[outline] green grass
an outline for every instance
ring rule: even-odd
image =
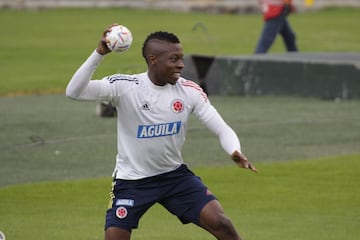
[[[109,176],[114,165],[116,150],[116,122],[114,118],[104,119],[95,115],[95,103],[73,101],[68,99],[63,95],[45,95],[35,96],[1,97],[0,112],[1,116],[0,155],[1,164],[0,173],[0,186],[19,183],[60,179],[74,179]],[[243,150],[254,163],[314,158],[359,153],[360,135],[355,129],[360,129],[360,112],[359,101],[349,101],[335,102],[309,98],[269,97],[210,96],[211,101],[229,124],[240,136]],[[216,137],[201,125],[199,121],[192,118],[189,124],[189,129],[186,143],[183,150],[183,157],[190,166],[220,166],[232,164],[228,157],[221,147]]]
[[[110,54],[94,75],[99,77],[116,72],[136,72],[146,70],[140,55],[141,42],[149,32],[161,29],[175,32],[182,40],[185,54],[249,55],[253,52],[262,24],[261,15],[219,15],[124,9],[55,9],[27,11],[0,9],[0,25],[3,32],[0,38],[0,95],[28,94],[33,96],[0,97],[0,230],[6,233],[7,239],[103,239],[104,213],[106,209],[115,153],[115,120],[95,117],[95,104],[69,101],[62,93],[72,74],[95,47],[104,27],[113,22],[121,22],[131,29],[135,37],[132,49],[123,55]],[[267,97],[211,96],[211,101],[240,136],[244,151],[260,171],[258,175],[235,167],[220,147],[218,141],[196,121],[192,118],[183,155],[186,161],[218,197],[225,209],[244,238],[256,240],[264,239],[295,240],[343,239],[354,240],[359,237],[360,193],[358,186],[360,161],[359,148],[360,110],[358,101],[335,102],[309,98]],[[301,51],[314,52],[360,52],[360,34],[358,27],[360,8],[331,8],[316,12],[310,12],[292,15],[290,20],[297,34]],[[142,219],[139,230],[134,231],[133,239],[214,239],[202,230],[192,225],[181,225],[178,220],[159,206],[155,206]],[[277,39],[271,53],[285,51],[281,39]],[[191,30],[197,22],[203,23],[209,32]],[[62,95],[45,95],[54,92]]]
[[[145,70],[145,65],[140,53],[142,43],[147,34],[155,30],[168,30],[176,33],[182,41],[185,54],[226,55],[247,55],[253,52],[263,23],[260,15],[218,15],[199,13],[180,13],[163,11],[126,9],[122,8],[110,9],[74,9],[20,10],[0,9],[0,27],[3,33],[0,38],[0,72],[2,80],[0,84],[0,95],[44,93],[49,92],[63,92],[69,79],[77,68],[96,46],[102,32],[104,28],[113,22],[121,22],[132,30],[134,37],[134,42],[131,50],[121,56],[114,54],[108,56],[97,71],[95,76],[103,77],[106,73],[125,72],[131,73]],[[360,8],[347,8],[343,9],[331,8],[320,11],[295,14],[289,18],[297,34],[300,50],[307,52],[360,52],[360,35],[357,24],[360,19]],[[279,37],[270,52],[284,52],[284,47]],[[199,28],[195,31],[192,30],[195,24],[200,22],[206,26],[207,32]]]
[[[358,226],[360,219],[360,191],[357,185],[360,180],[360,154],[350,156],[315,159],[304,161],[282,162],[269,164],[261,163],[257,165],[261,172],[257,174],[233,166],[221,167],[197,167],[195,171],[218,197],[226,211],[244,238],[254,240],[269,239],[317,240],[322,239],[335,240],[339,239],[356,240],[360,233]],[[68,182],[48,182],[20,185],[0,188],[1,209],[0,227],[7,235],[7,239],[27,239],[31,240],[52,239],[101,239],[103,235],[103,221],[108,199],[108,191],[110,187],[111,178],[102,178]],[[140,224],[140,228],[133,233],[133,239],[214,239],[202,230],[192,225],[182,225],[175,217],[168,213],[160,206],[155,206],[145,215]]]
[[[359,126],[360,110],[358,101],[331,102],[308,98],[304,99],[285,97],[237,97],[214,96],[210,99],[226,120],[240,135],[244,151],[261,172],[256,174],[237,168],[220,147],[218,141],[196,121],[192,119],[183,155],[185,160],[204,181],[217,196],[245,239],[297,239],[301,240],[336,239],[355,240],[359,234],[358,223],[360,219],[358,204],[360,195],[358,188],[360,156],[358,147],[360,143]],[[102,239],[104,217],[111,180],[109,176],[113,167],[115,152],[115,119],[103,119],[95,116],[93,103],[85,103],[68,100],[62,95],[45,95],[41,96],[1,97],[0,154],[1,158],[0,179],[0,230],[7,234],[8,239]],[[207,233],[192,225],[182,226],[176,219],[159,206],[155,206],[143,217],[139,230],[134,232],[134,239],[212,239]],[[38,138],[31,141],[31,135]]]

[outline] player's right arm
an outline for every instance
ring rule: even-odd
[[[82,65],[75,73],[68,84],[66,90],[66,96],[73,99],[82,100],[100,100],[104,98],[101,97],[101,93],[102,81],[90,81],[93,74],[105,55],[111,52],[107,46],[105,41],[105,37],[111,26],[109,26],[103,33],[102,37],[100,40],[96,49]]]
[[[95,50],[88,58],[75,73],[72,77],[66,88],[66,96],[73,99],[82,100],[96,100],[100,99],[102,81],[92,80],[91,82],[90,80],[97,67],[100,63],[104,56],[100,54]]]

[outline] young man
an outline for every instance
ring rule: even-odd
[[[264,22],[265,22],[259,39],[255,51],[256,54],[267,53],[274,41],[278,33],[282,36],[284,43],[288,52],[297,52],[298,50],[296,43],[296,36],[289,23],[287,17],[294,8],[292,4],[292,0],[258,0],[262,8]]]
[[[160,31],[150,34],[146,39],[143,45],[142,54],[148,66],[147,72],[131,75],[117,74],[105,77],[101,80],[90,80],[93,73],[105,55],[110,52],[105,43],[105,36],[110,28],[104,31],[97,48],[76,72],[67,86],[66,95],[72,99],[83,100],[103,100],[110,101],[117,108],[118,144],[118,151],[114,173],[114,180],[110,205],[106,214],[105,235],[105,240],[130,240],[132,229],[137,228],[139,219],[154,203],[160,203],[170,212],[178,217],[182,223],[193,223],[203,228],[212,234],[218,239],[227,240],[237,240],[241,239],[231,222],[225,215],[221,206],[214,196],[201,181],[186,167],[181,156],[181,150],[184,142],[187,125],[190,113],[196,115],[204,125],[217,135],[224,149],[238,166],[257,172],[255,168],[241,152],[240,143],[236,134],[223,120],[209,101],[208,97],[197,84],[181,77],[180,73],[184,66],[182,47],[178,38],[174,34]]]

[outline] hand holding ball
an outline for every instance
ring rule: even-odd
[[[130,30],[126,27],[122,25],[118,25],[111,27],[111,29],[106,35],[106,42],[107,46],[112,52],[116,52],[119,53],[127,51],[130,47],[133,40],[132,34]]]

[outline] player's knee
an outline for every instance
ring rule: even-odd
[[[228,218],[224,215],[222,215],[222,216],[218,218],[213,227],[214,227],[214,231],[220,236],[226,236],[226,239],[240,239],[230,219]],[[222,239],[224,238],[220,238],[218,239]]]
[[[214,224],[217,229],[225,228],[231,224],[229,223],[231,223],[229,218],[222,214],[221,215],[220,214],[215,222],[215,224]]]

